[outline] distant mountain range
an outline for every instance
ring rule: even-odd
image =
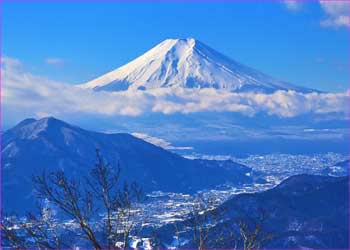
[[[237,184],[242,183],[249,183],[253,180],[246,174],[251,172],[251,168],[229,161],[190,160],[139,139],[129,134],[107,134],[88,131],[53,118],[44,118],[39,120],[27,119],[2,134],[2,177],[3,205],[5,210],[12,210],[16,211],[26,209],[34,205],[33,196],[33,189],[31,181],[33,175],[38,175],[44,170],[48,172],[62,168],[70,176],[77,177],[88,173],[96,161],[95,149],[99,148],[106,161],[115,166],[119,161],[121,168],[121,175],[125,181],[135,181],[146,191],[153,191],[157,190],[189,193],[227,183]]]
[[[223,204],[218,209],[224,209],[226,215],[224,221],[216,226],[217,232],[222,232],[238,228],[234,226],[237,219],[242,219],[248,223],[257,218],[259,214],[257,210],[262,209],[266,212],[266,218],[263,229],[264,232],[273,232],[275,239],[265,247],[267,248],[278,249],[348,249],[349,245],[349,177],[337,177],[306,175],[297,175],[288,178],[274,188],[260,193],[249,193],[237,195]],[[164,245],[170,245],[173,240],[171,231],[175,229],[173,225],[166,225],[159,231],[163,241]],[[180,242],[186,242],[180,247],[189,248],[193,247],[192,232],[180,229]],[[216,239],[215,234],[210,236],[212,240]],[[226,243],[226,248],[230,246],[228,239]]]
[[[95,90],[116,91],[120,91],[130,89],[146,90],[160,88],[209,88],[220,89],[235,92],[246,92],[250,91],[268,93],[274,92],[277,90],[293,90],[305,93],[315,91],[307,88],[299,87],[283,81],[278,80],[256,70],[241,64],[229,58],[213,49],[201,42],[192,38],[185,39],[168,39],[162,42],[141,56],[130,62],[110,72],[80,86],[84,88],[90,88]]]

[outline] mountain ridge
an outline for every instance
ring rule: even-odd
[[[155,191],[178,192],[192,193],[202,189],[212,188],[225,183],[249,183],[253,180],[245,173],[250,173],[251,169],[243,165],[229,161],[225,162],[187,159],[126,133],[107,134],[85,130],[51,117],[38,120],[31,119],[22,121],[16,126],[2,134],[2,162],[3,190],[8,190],[3,193],[4,203],[10,208],[22,209],[24,203],[32,206],[33,187],[31,181],[31,176],[40,174],[44,170],[48,172],[63,169],[70,177],[77,177],[88,174],[96,161],[96,149],[99,149],[106,161],[114,167],[120,162],[122,181],[130,182],[135,181],[147,192]]]

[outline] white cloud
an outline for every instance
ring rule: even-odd
[[[288,10],[293,11],[297,11],[301,9],[302,5],[300,1],[299,1],[285,0],[287,1],[283,1],[283,3]]]
[[[20,68],[22,67],[22,63],[17,59],[4,56],[1,59],[2,68],[3,67],[13,68],[17,67],[15,68]]]
[[[113,117],[117,115],[136,116],[147,113],[156,112],[167,114],[180,113],[189,113],[213,111],[220,112],[238,112],[244,115],[252,117],[256,114],[261,112],[282,117],[293,117],[310,113],[343,113],[346,117],[349,104],[349,93],[314,93],[304,94],[293,91],[280,91],[270,94],[240,93],[233,93],[212,89],[157,89],[146,91],[100,92],[80,88],[63,83],[56,82],[41,76],[37,76],[22,70],[20,61],[9,58],[3,58],[2,77],[2,99],[4,119],[18,120],[29,117],[56,116],[61,118],[71,116],[100,115]]]
[[[64,62],[64,60],[60,58],[46,58],[45,61],[47,64],[52,65],[62,65]]]
[[[138,133],[134,132],[136,133],[132,133],[132,135],[143,140],[155,145],[163,148],[169,150],[190,150],[194,148],[192,147],[182,147],[174,146],[169,142],[168,142],[163,139],[157,137],[153,137],[143,133]]]
[[[321,26],[326,27],[340,27],[344,26],[346,27],[350,27],[350,2],[348,1],[320,1],[320,5],[327,15],[327,18],[321,21]]]

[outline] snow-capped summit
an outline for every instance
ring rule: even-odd
[[[12,129],[5,134],[8,136],[11,134],[17,138],[26,139],[35,139],[39,137],[43,134],[49,134],[54,135],[63,129],[75,129],[75,127],[69,124],[57,119],[53,117],[46,117],[38,120],[31,118],[23,120]]]
[[[208,88],[223,89],[240,92],[245,91],[268,92],[273,92],[277,90],[294,90],[302,92],[309,92],[309,89],[299,87],[277,80],[258,71],[236,62],[211,48],[199,41],[192,38],[185,39],[168,39],[162,42],[141,56],[127,64],[80,86],[84,88],[91,88],[96,90],[119,91],[129,89],[139,89],[143,90],[168,87],[197,88]]]

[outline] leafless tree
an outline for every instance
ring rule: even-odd
[[[63,239],[63,235],[59,232],[62,228],[56,218],[53,217],[53,211],[49,208],[42,208],[37,216],[31,213],[27,213],[24,220],[18,220],[16,216],[4,215],[1,225],[2,236],[2,240],[6,242],[13,247],[18,248],[33,248],[33,247],[41,249],[59,249],[68,247],[68,246]]]
[[[267,232],[264,230],[264,226],[266,222],[267,216],[265,210],[261,209],[257,210],[259,211],[258,217],[253,219],[253,222],[248,222],[240,218],[237,222],[238,227],[241,241],[242,241],[244,250],[260,249],[262,247],[273,240],[275,236],[272,232]]]
[[[3,217],[1,222],[1,226],[2,242],[1,241],[2,246],[10,245],[15,248],[25,248],[29,247],[27,246],[25,236],[18,234],[16,230],[21,226],[18,226],[19,222],[14,215],[2,214]]]
[[[236,249],[252,250],[253,249],[260,249],[268,244],[274,240],[275,234],[266,230],[265,225],[266,227],[267,213],[262,209],[258,209],[255,217],[253,213],[248,216],[242,216],[234,219],[230,219],[221,227],[223,232],[221,237],[218,240],[219,246],[223,248]]]
[[[175,224],[175,232],[178,242],[180,242],[180,231],[188,229],[192,232],[192,239],[195,246],[199,249],[205,249],[209,247],[209,243],[216,242],[216,238],[220,233],[217,227],[218,223],[223,219],[224,213],[223,209],[217,209],[218,203],[216,196],[204,196],[203,194],[199,194],[195,199],[191,208],[191,212],[188,216],[189,218],[184,220],[184,223]]]
[[[134,236],[138,234],[138,230],[142,230],[142,225],[137,228],[137,224],[141,224],[140,219],[142,215],[142,208],[138,207],[139,201],[144,199],[143,193],[139,187],[134,183],[130,185],[124,185],[123,189],[119,191],[116,199],[117,205],[119,209],[117,211],[116,216],[119,227],[116,227],[116,230],[120,230],[115,232],[117,237],[119,235],[116,239],[121,239],[123,249],[129,246],[130,235],[133,231]],[[132,202],[136,200],[137,202]],[[142,219],[145,220],[145,218]]]
[[[219,206],[216,196],[205,197],[201,194],[193,204],[192,210],[190,214],[190,219],[184,220],[184,223],[175,224],[175,236],[180,243],[180,237],[185,235],[186,230],[191,232],[193,244],[199,249],[215,248],[236,249],[241,248],[245,250],[259,249],[261,248],[274,239],[274,234],[266,231],[264,227],[266,222],[267,217],[266,212],[262,209],[258,209],[258,214],[256,217],[251,215],[234,219],[227,215],[227,208],[224,206]]]
[[[140,220],[140,216],[141,210],[135,208],[135,204],[141,201],[144,196],[142,190],[135,184],[128,185],[124,183],[124,186],[120,184],[120,167],[112,168],[109,163],[105,163],[99,151],[97,149],[97,162],[89,175],[84,178],[70,178],[66,176],[64,172],[60,170],[47,174],[44,172],[39,176],[34,176],[33,181],[39,200],[46,200],[67,218],[71,221],[70,225],[77,228],[75,229],[64,228],[63,232],[70,230],[71,235],[84,240],[95,249],[112,249],[118,246],[124,248],[128,247],[130,233],[136,228],[136,219]],[[10,244],[15,247],[32,247],[33,243],[37,248],[58,248],[67,247],[62,240],[61,235],[52,218],[48,219],[47,214],[49,210],[43,210],[46,214],[42,213],[37,217],[29,213],[24,223],[20,223],[17,221],[7,219],[2,221],[2,233]],[[72,247],[73,242],[68,242],[69,246]],[[117,245],[121,240],[122,244]]]

